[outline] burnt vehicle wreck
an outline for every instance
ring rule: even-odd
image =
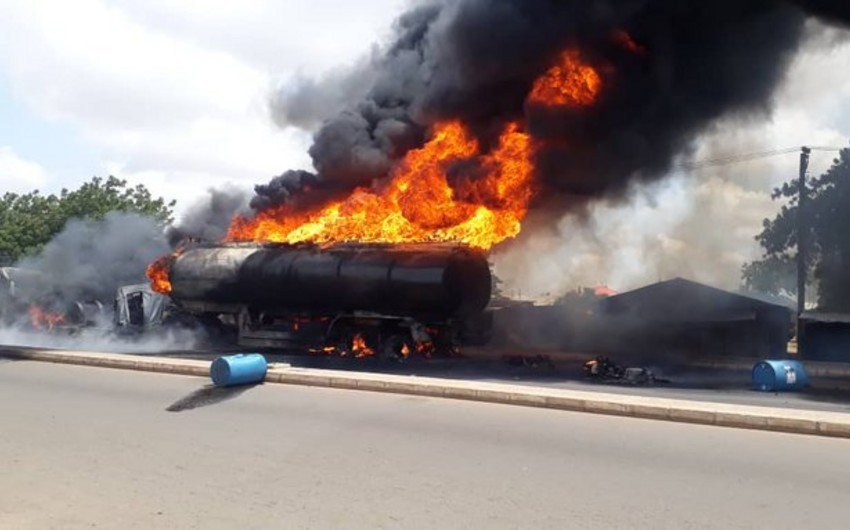
[[[44,279],[39,273],[25,269],[12,267],[1,267],[0,272],[0,324],[10,325],[15,323],[22,314],[26,314],[33,303],[43,295],[42,290]]]
[[[16,267],[2,267],[0,271],[0,325],[21,328],[27,330],[35,330],[73,334],[85,328],[99,325],[104,311],[103,304],[97,300],[75,299],[64,296],[59,285],[45,274],[35,270]]]
[[[491,316],[485,309],[490,299],[491,275],[485,254],[462,245],[438,244],[337,244],[333,246],[235,243],[219,245],[201,245],[183,250],[167,261],[167,275],[171,299],[178,309],[194,316],[209,328],[235,331],[239,346],[281,348],[360,357],[374,355],[384,358],[402,358],[416,352],[426,354],[450,351],[457,346],[486,343],[490,336]]]

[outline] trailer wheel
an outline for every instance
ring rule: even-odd
[[[406,356],[403,352],[406,345],[409,352],[409,337],[399,334],[391,334],[382,341],[379,352],[379,356],[382,361],[392,361],[401,362],[405,360]]]

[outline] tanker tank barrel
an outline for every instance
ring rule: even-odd
[[[174,301],[189,311],[231,313],[245,307],[255,310],[295,312],[343,312],[362,311],[382,314],[446,319],[480,313],[490,301],[491,276],[485,253],[462,245],[436,244],[385,245],[381,244],[340,244],[328,247],[310,245],[256,244],[241,243],[194,247],[185,250],[170,263],[169,277]]]

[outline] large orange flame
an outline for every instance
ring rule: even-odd
[[[147,266],[146,274],[151,282],[151,286],[154,291],[163,294],[171,294],[172,288],[169,277],[170,266],[175,256],[180,254],[180,250],[172,255],[163,256]]]
[[[498,144],[490,153],[480,154],[479,144],[460,122],[453,121],[437,125],[429,142],[420,149],[410,151],[393,172],[389,181],[370,188],[359,188],[344,200],[327,204],[315,212],[295,213],[288,204],[263,211],[253,218],[236,217],[232,223],[226,239],[230,241],[311,242],[320,244],[351,241],[399,243],[408,242],[457,242],[484,249],[518,234],[532,195],[532,149],[530,137],[515,123],[508,124],[501,136]],[[462,175],[450,186],[448,172],[452,164],[477,158],[477,167],[473,175]]]
[[[550,69],[534,83],[532,90],[528,98],[528,102],[549,106],[586,106],[592,104],[596,99],[602,84],[601,78],[594,68],[582,62],[578,50],[568,49],[561,53],[558,63]]]

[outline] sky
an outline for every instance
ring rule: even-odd
[[[154,193],[176,199],[183,209],[209,187],[230,183],[247,188],[292,167],[309,167],[309,133],[278,128],[270,121],[267,103],[271,91],[295,76],[317,76],[354,61],[387,35],[393,20],[404,4],[399,0],[371,0],[367,2],[251,0],[145,0],[0,0],[0,191],[24,192],[37,188],[47,193],[74,187],[96,175],[112,174],[149,187]]]
[[[0,0],[0,192],[25,192],[36,188],[48,193],[75,187],[95,176],[113,175],[146,185],[154,194],[178,201],[178,215],[212,188],[230,184],[247,189],[289,169],[309,167],[310,132],[274,125],[267,104],[274,90],[297,78],[323,76],[360,59],[388,37],[393,20],[410,1],[270,0]],[[770,189],[796,174],[797,155],[691,172],[677,171],[665,182],[637,191],[626,204],[593,206],[589,223],[566,217],[542,233],[529,235],[501,260],[504,270],[521,269],[527,255],[535,255],[535,268],[551,268],[569,283],[611,283],[621,287],[690,271],[692,276],[725,284],[736,278],[742,262],[759,256],[753,237],[764,219],[778,208],[769,198]],[[850,46],[830,31],[816,27],[814,41],[801,52],[776,95],[774,115],[756,122],[722,122],[697,141],[697,158],[712,158],[800,145],[846,146],[850,133]],[[517,283],[531,292],[551,289],[550,275],[538,275],[544,285],[517,277]],[[811,174],[819,174],[830,165],[831,153],[814,153]],[[649,250],[660,256],[656,267],[646,265]],[[709,225],[721,228],[699,238]],[[706,262],[707,252],[721,261]]]

